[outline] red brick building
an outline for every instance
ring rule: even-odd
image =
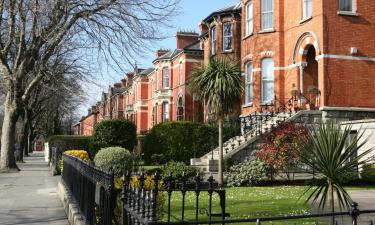
[[[242,104],[239,108],[238,115],[246,116],[256,111],[264,110],[270,106],[278,108],[291,104],[292,109],[316,109],[323,112],[323,118],[332,118],[340,120],[348,120],[375,117],[375,81],[373,77],[375,73],[375,24],[375,5],[369,0],[241,0],[239,4],[210,13],[199,26],[201,35],[189,32],[178,32],[176,36],[176,48],[172,50],[159,50],[153,63],[154,67],[146,70],[138,69],[126,75],[122,82],[111,87],[108,92],[102,94],[102,101],[96,105],[97,112],[95,121],[90,114],[81,121],[80,130],[89,133],[89,125],[102,119],[125,118],[135,122],[139,133],[145,132],[158,123],[171,120],[190,120],[201,121],[203,108],[200,103],[194,101],[186,90],[186,80],[196,66],[202,63],[207,64],[210,57],[227,56],[240,61],[243,74],[244,91]],[[204,119],[208,118],[207,112]]]
[[[323,111],[323,116],[348,119],[358,112],[375,112],[375,93],[373,76],[375,72],[375,39],[371,36],[375,35],[375,25],[367,21],[375,21],[375,9],[372,1],[346,0],[329,0],[325,1],[317,0],[242,0],[242,9],[241,61],[244,74],[245,90],[242,112],[243,116],[259,109],[262,105],[271,104],[282,104],[292,97],[292,93],[297,93],[299,97],[300,107],[305,108],[315,107]]]

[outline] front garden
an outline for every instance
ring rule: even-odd
[[[77,149],[81,146],[86,146],[88,151],[69,151],[64,153],[73,155],[106,171],[114,172],[117,197],[115,211],[116,224],[120,224],[122,203],[120,197],[123,181],[123,170],[138,172],[144,169],[145,180],[132,181],[129,187],[136,189],[146,185],[145,193],[151,194],[155,185],[153,181],[155,172],[160,174],[160,182],[159,191],[163,194],[158,203],[163,212],[158,212],[160,219],[166,221],[168,204],[167,197],[168,181],[179,185],[175,186],[171,195],[170,216],[171,221],[180,221],[183,203],[181,186],[183,182],[192,184],[191,189],[196,183],[195,176],[200,171],[187,165],[189,158],[205,154],[218,144],[214,138],[207,138],[217,134],[213,128],[207,125],[189,122],[173,122],[161,124],[154,127],[149,134],[137,139],[134,125],[127,121],[121,120],[100,122],[95,129],[94,136],[86,139],[87,143],[82,144],[82,139],[78,142]],[[308,180],[296,182],[285,180],[276,179],[278,170],[285,174],[296,168],[304,168],[308,173],[308,166],[302,167],[302,162],[310,162],[299,155],[305,145],[312,143],[303,142],[308,136],[308,129],[290,123],[286,123],[279,126],[263,136],[262,142],[254,160],[242,162],[234,162],[228,166],[225,173],[226,183],[226,212],[231,215],[226,219],[244,219],[264,217],[298,215],[311,213],[308,201],[314,200],[316,195],[321,195],[321,190],[325,191],[325,175],[320,173],[315,181]],[[358,173],[346,173],[350,168],[354,168],[354,164],[340,175],[335,185],[342,185],[346,183],[355,189],[374,188],[367,183],[374,182],[375,167],[371,164],[364,165],[361,175],[362,180],[358,180]],[[195,191],[186,191],[184,203],[184,220],[197,220],[196,195]],[[199,195],[199,220],[206,220],[209,207],[209,191],[202,191]],[[220,208],[218,195],[214,193],[212,200],[212,215],[220,213]],[[303,224],[314,224],[316,219],[305,219],[293,220],[292,223]],[[111,133],[121,134],[123,137],[112,138]],[[364,185],[360,186],[352,185],[359,182]],[[58,143],[57,138],[53,138],[54,142]],[[215,216],[211,219],[221,219]],[[283,222],[273,224],[286,224]]]

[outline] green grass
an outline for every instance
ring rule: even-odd
[[[302,186],[276,186],[274,187],[248,187],[226,188],[226,211],[231,214],[230,219],[236,219],[253,218],[302,214],[307,214],[310,212],[309,207],[305,202],[305,196],[300,199],[306,188]],[[172,196],[171,206],[172,220],[176,221],[181,219],[182,197],[180,193],[175,193]],[[188,220],[195,220],[195,193],[188,193],[186,197],[186,209],[185,218]],[[273,224],[314,224],[315,220],[313,219],[296,220],[273,222]],[[208,209],[208,196],[206,193],[202,193],[199,198],[200,203],[199,208],[204,208]],[[213,199],[213,213],[220,213],[219,198],[217,194],[214,194]],[[199,220],[206,220],[209,218],[205,215],[199,215]],[[166,211],[167,207],[165,206],[164,210]],[[261,224],[270,224],[266,222]],[[250,223],[241,223],[245,225]]]

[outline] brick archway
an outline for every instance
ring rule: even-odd
[[[321,50],[320,43],[317,36],[314,32],[309,31],[301,34],[297,40],[293,52],[293,64],[306,62],[306,59],[309,48],[312,46],[315,48],[316,56],[320,55],[321,54]]]

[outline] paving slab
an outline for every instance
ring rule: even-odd
[[[0,174],[0,225],[21,225],[25,224],[36,225],[69,225],[67,218],[61,203],[57,195],[57,184],[60,178],[59,176],[52,177],[48,170],[49,168],[41,153],[34,153],[24,159],[25,163],[18,164],[21,170],[19,173]]]

